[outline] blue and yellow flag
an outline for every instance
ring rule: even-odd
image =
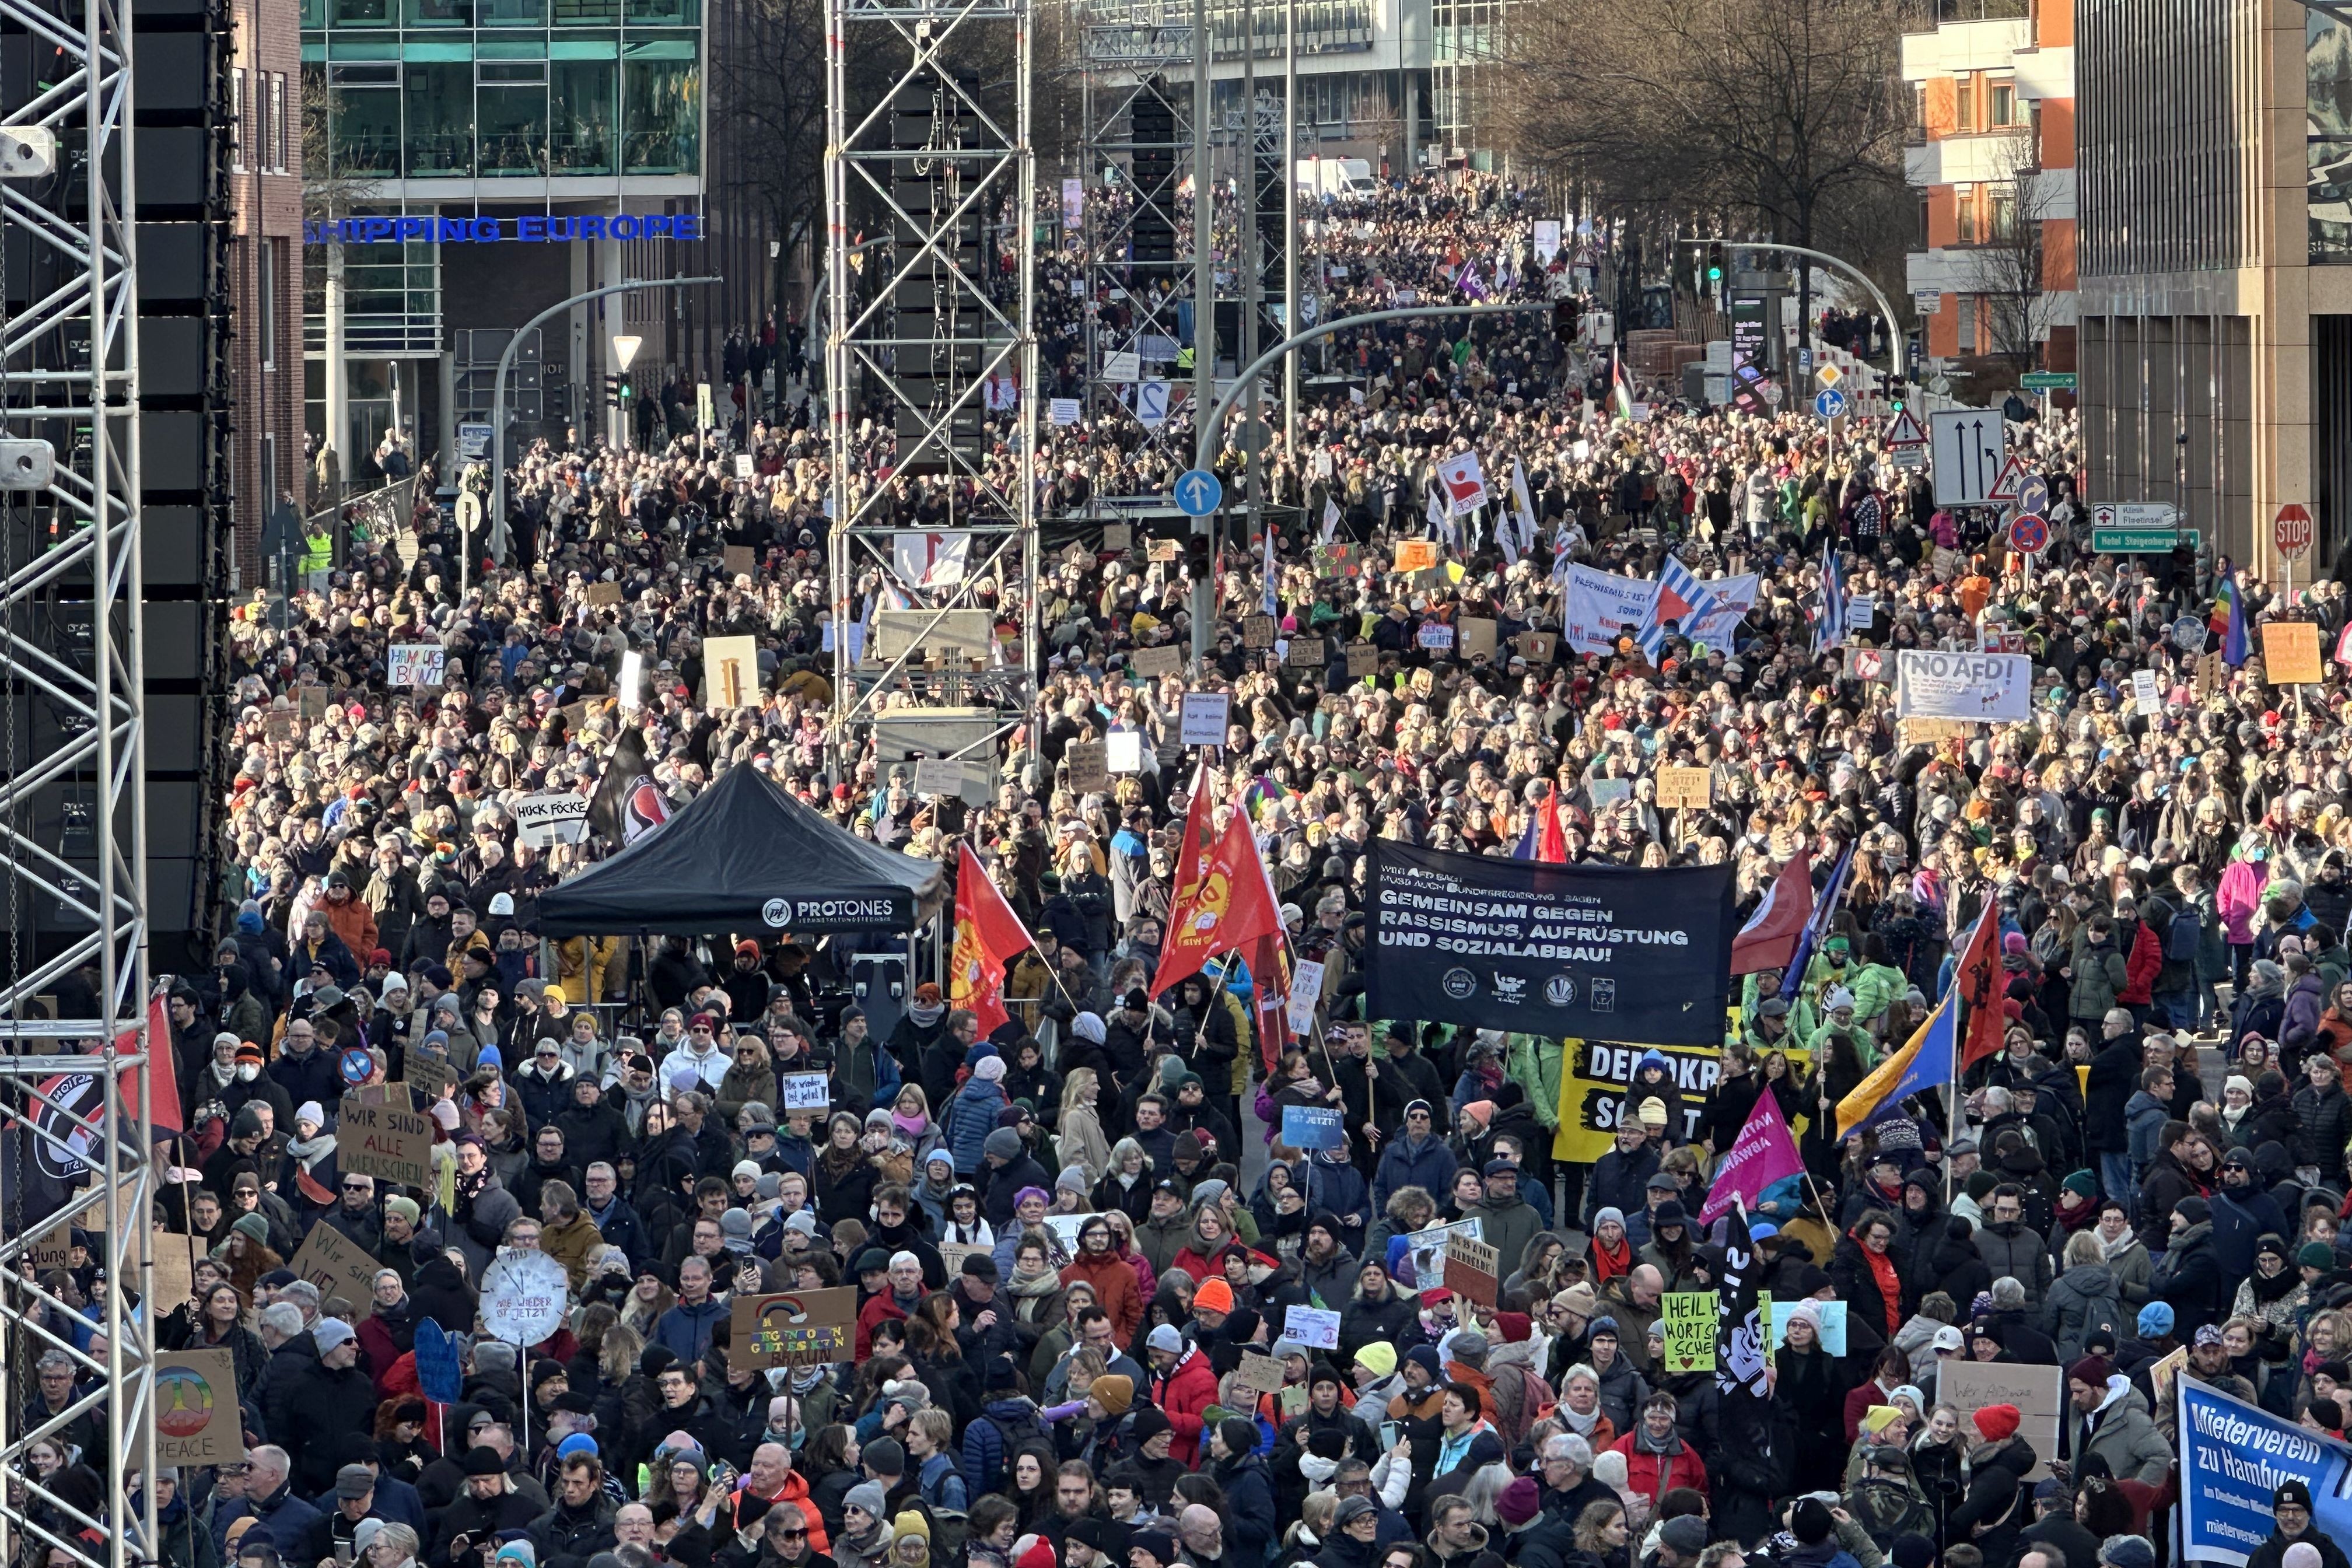
[[[1954,1074],[1957,1006],[1957,988],[1948,990],[1939,1004],[1901,1049],[1883,1060],[1836,1107],[1838,1135],[1841,1142],[1889,1113],[1909,1096],[1948,1085]]]

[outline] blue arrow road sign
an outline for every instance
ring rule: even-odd
[[[1206,516],[1215,511],[1221,503],[1223,492],[1222,483],[1214,473],[1207,469],[1196,468],[1183,473],[1174,484],[1174,494],[1179,510],[1192,518]]]
[[[2021,513],[2046,517],[2049,508],[2049,491],[2046,480],[2041,475],[2029,475],[2019,483],[2016,505]]]
[[[1814,400],[1814,408],[1818,416],[1824,419],[1832,419],[1841,416],[1846,412],[1848,405],[1845,395],[1834,388],[1827,388],[1819,393]]]

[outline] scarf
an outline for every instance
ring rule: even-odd
[[[1872,1273],[1882,1298],[1882,1308],[1886,1322],[1886,1332],[1890,1337],[1899,1331],[1901,1325],[1899,1300],[1900,1284],[1891,1256],[1874,1252],[1856,1240],[1858,1248]]]
[[[1580,1415],[1563,1402],[1553,1410],[1553,1415],[1575,1434],[1589,1438],[1601,1419],[1602,1413],[1598,1405],[1591,1415]]]
[[[2111,1243],[2102,1233],[2095,1229],[2090,1233],[2099,1241],[2103,1260],[2110,1262],[2124,1253],[2137,1241],[2137,1235],[2127,1227]]]
[[[1041,1298],[1050,1295],[1060,1288],[1059,1275],[1049,1267],[1032,1275],[1024,1276],[1016,1266],[1011,1278],[1010,1288],[1014,1296],[1028,1298]]]
[[[1633,1264],[1633,1251],[1629,1238],[1622,1236],[1614,1249],[1605,1248],[1596,1238],[1591,1246],[1594,1265],[1595,1284],[1605,1284],[1608,1280],[1629,1273]]]
[[[920,1004],[910,1005],[906,1012],[919,1027],[927,1029],[934,1026],[946,1012],[946,1005],[942,1003],[927,1006]]]
[[[308,1140],[291,1140],[287,1146],[289,1152],[299,1159],[306,1172],[315,1171],[320,1163],[336,1150],[337,1140],[333,1135],[322,1132],[318,1138]]]
[[[919,1137],[930,1128],[929,1119],[926,1116],[908,1117],[894,1111],[890,1118],[891,1124],[910,1138]]]
[[[1649,1432],[1645,1422],[1637,1421],[1633,1434],[1636,1451],[1666,1457],[1677,1456],[1684,1451],[1684,1445],[1677,1429],[1671,1426],[1664,1437],[1654,1438]]]
[[[415,1349],[415,1312],[410,1297],[404,1292],[398,1301],[389,1306],[376,1305],[373,1314],[390,1334],[396,1350],[404,1355]]]

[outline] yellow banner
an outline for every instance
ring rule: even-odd
[[[1672,1130],[1677,1142],[1697,1142],[1697,1121],[1706,1100],[1721,1076],[1719,1047],[1657,1046],[1615,1041],[1565,1038],[1553,1154],[1557,1160],[1591,1163],[1612,1147],[1621,1105],[1641,1058],[1654,1048],[1669,1061],[1684,1103],[1685,1127]],[[1785,1049],[1791,1073],[1800,1076],[1810,1070],[1810,1053]]]

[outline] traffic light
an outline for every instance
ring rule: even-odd
[[[1905,410],[1907,395],[1907,386],[1900,377],[1889,377],[1886,394],[1891,411],[1901,413]]]
[[[1193,582],[1207,582],[1211,576],[1211,539],[1207,533],[1190,533],[1184,539],[1184,555],[1187,575]]]
[[[607,406],[626,408],[634,398],[629,375],[625,374],[607,374],[604,377],[604,399]]]
[[[1708,245],[1706,259],[1706,279],[1711,287],[1719,287],[1725,279],[1725,261],[1723,247],[1718,243],[1712,243]]]
[[[1556,340],[1563,343],[1572,342],[1578,337],[1580,322],[1581,313],[1579,302],[1571,298],[1556,302],[1552,314],[1552,327]]]

